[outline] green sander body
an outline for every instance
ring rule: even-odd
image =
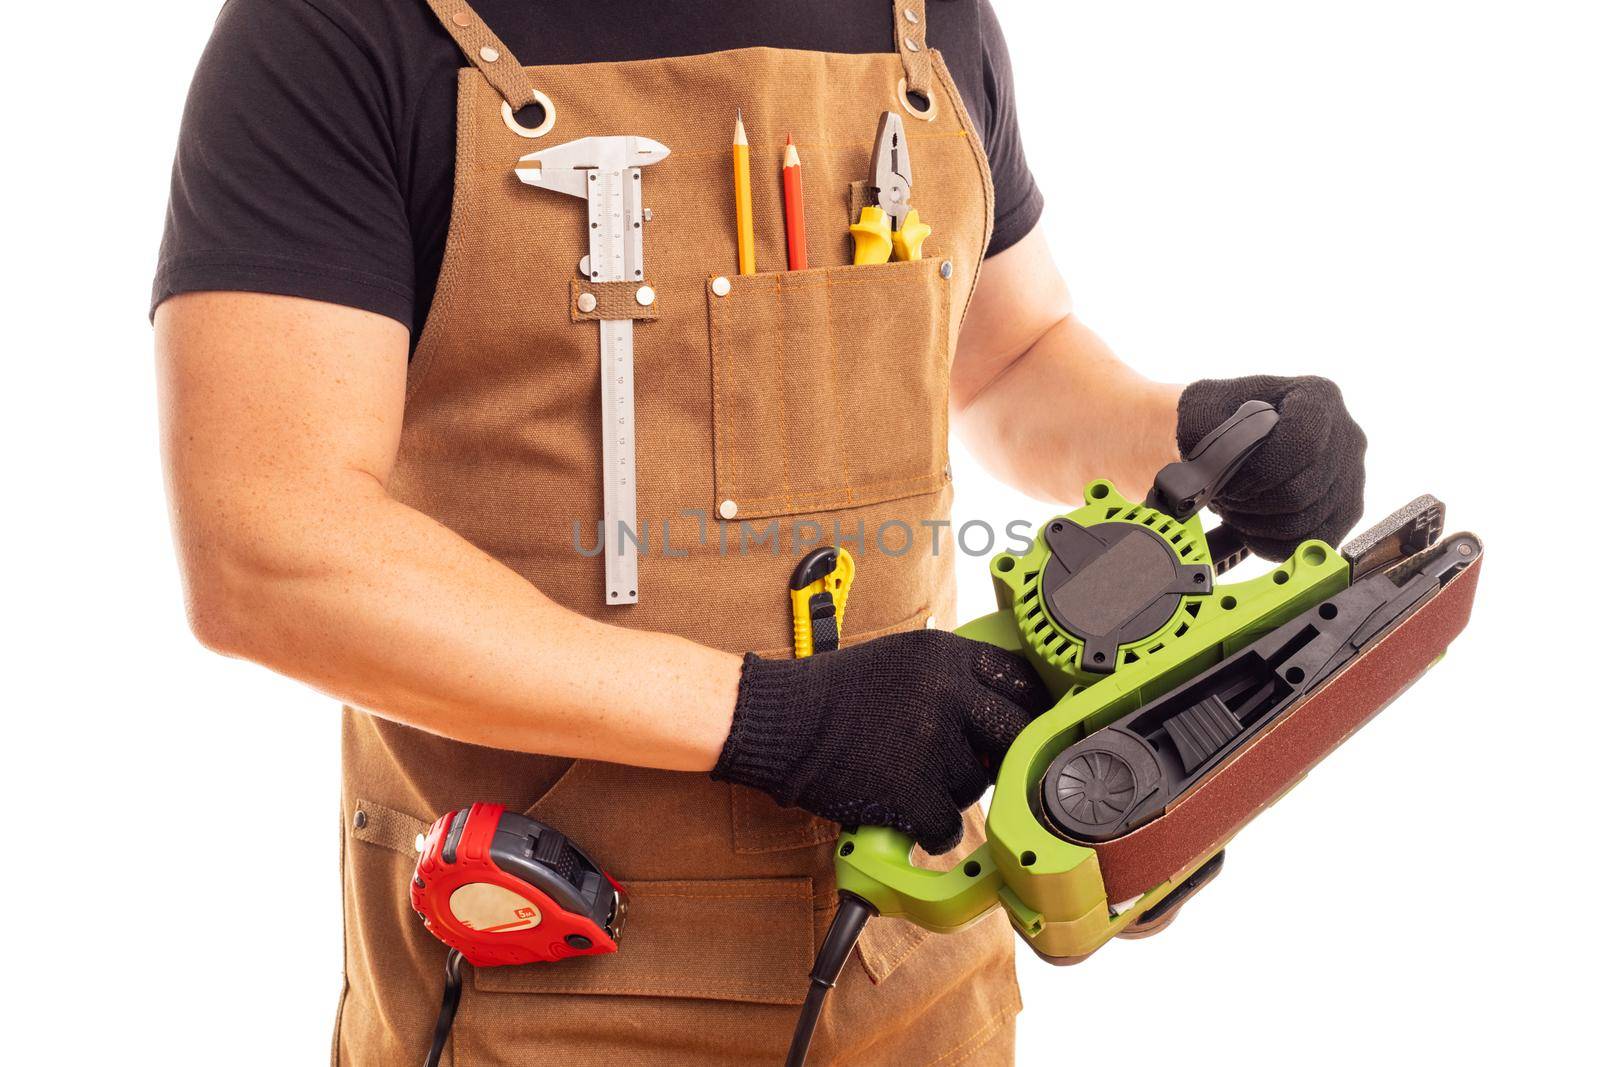
[[[1198,510],[1272,428],[1277,415],[1264,405],[1247,405],[1183,463],[1170,465],[1143,502],[1131,501],[1104,479],[1087,485],[1084,506],[1046,522],[1026,552],[997,554],[989,563],[999,610],[965,624],[956,632],[1020,653],[1032,663],[1058,702],[1019,735],[1000,767],[987,818],[987,842],[942,871],[914,864],[910,838],[891,830],[866,826],[843,833],[835,853],[838,889],[884,916],[899,916],[934,931],[955,931],[1000,906],[1033,951],[1054,963],[1078,962],[1114,937],[1154,933],[1220,866],[1223,848],[1234,833],[1432,664],[1467,620],[1482,546],[1470,533],[1441,540],[1443,506],[1424,496],[1340,550],[1312,539],[1264,575],[1223,585],[1215,580],[1244,554],[1227,528],[1207,538]]]

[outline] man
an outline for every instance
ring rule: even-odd
[[[519,5],[505,0],[235,0],[221,15],[185,114],[154,301],[166,464],[192,625],[203,643],[316,685],[344,703],[346,978],[333,1059],[353,1065],[420,1061],[432,1029],[444,954],[407,905],[413,838],[436,814],[481,799],[554,824],[629,884],[634,906],[621,952],[604,958],[473,972],[446,1062],[752,1062],[780,1057],[831,905],[831,846],[839,822],[895,825],[938,854],[977,830],[970,811],[1012,738],[1048,700],[1023,660],[953,635],[952,546],[931,544],[950,506],[945,415],[997,476],[1038,497],[1070,501],[1093,475],[1135,491],[1248,398],[1277,405],[1281,424],[1215,506],[1261,554],[1279,559],[1304,537],[1342,538],[1359,515],[1364,441],[1331,383],[1310,377],[1153,384],[1120,363],[1076,317],[1037,224],[1042,204],[1021,152],[1004,43],[987,2]],[[1009,930],[994,917],[958,935],[930,938],[903,923],[872,923],[818,1030],[816,1063],[1009,1063],[1017,1002]],[[643,170],[643,283],[593,283],[573,272],[588,247],[583,204],[516,179],[519,157],[585,136],[648,136],[673,154]],[[630,595],[614,603],[602,559],[586,552],[601,517],[597,304],[634,323],[638,519],[657,534]],[[850,242],[879,112],[901,114],[915,177],[911,203],[933,228],[920,261],[850,265]],[[790,660],[786,578],[806,529],[851,541],[859,560],[846,649]],[[738,275],[727,143],[737,105],[751,131],[758,273]],[[778,159],[790,133],[804,156],[812,271],[785,273]],[[914,532],[909,551],[879,536],[888,528]],[[751,525],[777,538],[747,550]]]

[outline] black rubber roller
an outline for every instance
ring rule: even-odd
[[[1160,764],[1151,748],[1137,737],[1118,731],[1102,731],[1066,749],[1047,768],[1040,785],[1042,806],[1052,827],[1068,838],[1096,843],[1119,836],[1134,815],[1144,810],[1152,800],[1161,803],[1164,790]]]

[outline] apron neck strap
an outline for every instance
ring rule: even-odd
[[[929,98],[932,81],[932,66],[928,45],[925,0],[893,0],[893,15],[895,42],[904,66],[907,90]]]
[[[520,62],[465,0],[428,0],[428,5],[471,63],[515,112],[536,102],[536,91]]]
[[[535,89],[519,61],[465,0],[428,0],[428,5],[468,60],[516,112],[536,102]],[[905,70],[907,90],[928,97],[932,81],[932,66],[928,47],[925,0],[892,0],[895,42]]]

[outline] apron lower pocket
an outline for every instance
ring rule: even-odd
[[[717,278],[707,284],[713,399],[714,514],[744,519],[808,513],[906,498],[936,491],[946,480],[950,286],[937,257],[921,260]]]
[[[487,993],[561,993],[612,996],[643,996],[794,1005],[804,1000],[814,954],[811,878],[788,878],[625,882],[629,895],[628,916],[617,954],[566,960],[554,964],[474,969],[472,979],[475,990]]]

